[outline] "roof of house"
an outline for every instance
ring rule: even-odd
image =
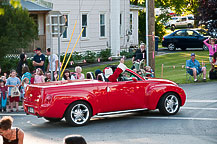
[[[23,8],[25,8],[29,11],[51,11],[51,9],[49,8],[47,8],[32,2],[24,0],[21,0],[21,4]]]
[[[130,9],[133,10],[143,10],[144,8],[144,7],[136,5],[130,5]]]

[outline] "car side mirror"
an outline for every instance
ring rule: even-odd
[[[137,79],[134,77],[132,77],[133,82],[137,82]]]

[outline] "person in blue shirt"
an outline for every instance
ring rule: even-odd
[[[191,59],[186,61],[186,68],[188,69],[187,71],[190,75],[194,77],[194,81],[196,82],[198,81],[197,79],[197,75],[203,72],[203,80],[206,81],[206,67],[201,67],[199,61],[195,59],[195,53],[192,53],[191,55]]]

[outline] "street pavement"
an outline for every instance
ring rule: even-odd
[[[217,86],[217,82],[202,83],[179,85],[184,89],[187,94],[187,101],[184,107],[181,108],[180,112],[173,116],[163,116],[159,114],[158,110],[154,111],[137,112],[125,114],[107,116],[105,117],[94,117],[87,126],[79,127],[72,127],[68,126],[64,119],[60,122],[56,123],[52,123],[48,122],[42,118],[39,119],[34,116],[25,115],[24,112],[14,113],[9,113],[14,119],[14,127],[19,127],[23,129],[25,133],[24,144],[62,144],[64,136],[74,134],[76,134],[84,136],[88,144],[160,144],[217,144],[217,94],[216,90]],[[6,114],[0,114],[1,117]]]

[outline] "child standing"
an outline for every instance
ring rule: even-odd
[[[215,39],[213,38],[209,38],[203,41],[206,46],[208,47],[209,51],[209,59],[210,63],[212,63],[212,59],[215,52],[217,52],[217,44],[215,44]],[[207,43],[208,39],[210,42],[210,44]]]
[[[0,80],[0,103],[1,101],[0,106],[0,112],[3,112],[1,111],[6,112],[7,97],[7,94],[8,88],[9,87],[5,86],[5,82],[1,79]]]
[[[30,83],[30,81],[32,76],[28,67],[29,66],[24,66],[22,69],[22,75],[23,73],[22,77],[21,81],[22,81],[26,78],[30,79],[29,80],[29,85]]]
[[[10,102],[9,104],[10,112],[13,112],[13,107],[15,103],[16,107],[16,110],[18,113],[19,109],[19,96],[13,97],[11,97],[12,93],[11,92],[13,87],[17,87],[17,89],[20,85],[20,79],[16,77],[16,73],[17,74],[15,70],[11,70],[11,74],[10,72],[11,77],[7,79],[6,86],[10,87],[9,88],[9,92],[8,94]]]
[[[22,81],[21,90],[21,94],[22,92],[20,99],[23,103],[23,99],[25,95],[25,91],[27,86],[29,85],[30,81],[28,78],[24,78]]]
[[[42,69],[38,68],[36,70],[36,74],[34,78],[34,83],[44,83],[45,82],[45,78],[44,78]]]

